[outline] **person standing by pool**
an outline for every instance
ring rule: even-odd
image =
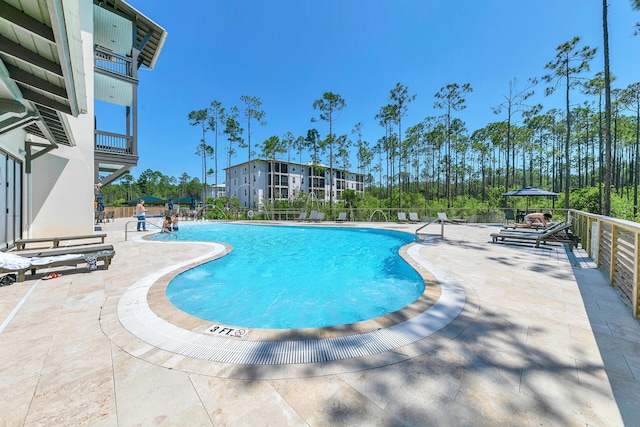
[[[179,218],[178,213],[174,213],[171,219],[171,230],[175,232],[179,230],[179,228],[178,224]]]
[[[147,210],[144,205],[144,201],[145,200],[141,199],[136,207],[136,215],[138,220],[137,227],[137,231],[140,232],[142,227],[142,231],[146,231],[146,210]]]

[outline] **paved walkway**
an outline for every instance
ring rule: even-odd
[[[439,281],[451,281],[462,288],[465,297],[461,313],[443,328],[414,343],[379,354],[333,362],[259,366],[213,362],[177,354],[147,344],[121,325],[117,309],[122,296],[134,285],[162,272],[167,281],[173,266],[184,265],[211,252],[210,244],[152,243],[133,240],[144,233],[130,233],[126,242],[124,229],[126,218],[103,225],[117,251],[110,270],[87,273],[62,268],[63,277],[46,281],[35,279],[0,288],[0,424],[4,426],[83,426],[184,425],[195,426],[366,426],[493,425],[640,426],[640,323],[632,318],[628,307],[580,249],[568,258],[563,246],[545,245],[541,248],[490,242],[489,234],[498,228],[484,225],[446,225],[444,241],[436,224],[426,228],[432,235],[413,250]],[[390,227],[413,232],[417,225],[390,225]]]

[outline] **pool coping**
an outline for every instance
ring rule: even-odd
[[[304,330],[283,335],[281,330],[260,330],[260,334],[249,335],[248,339],[227,338],[209,334],[207,330],[213,322],[204,322],[176,309],[168,313],[162,310],[163,301],[158,298],[169,279],[183,270],[227,254],[231,247],[217,243],[205,243],[213,249],[199,257],[170,266],[142,278],[129,288],[118,301],[117,315],[123,327],[140,340],[153,347],[176,355],[208,362],[238,365],[299,365],[324,364],[384,354],[416,343],[445,328],[461,313],[467,301],[464,289],[455,279],[419,255],[419,248],[428,241],[405,245],[406,254],[414,268],[424,276],[425,272],[436,280],[440,293],[436,301],[428,301],[428,308],[416,314],[414,310],[395,318],[395,324],[362,332],[361,328],[348,327],[338,328],[320,328],[328,331],[311,334]],[[389,363],[389,357],[382,357],[377,363]],[[368,329],[380,324],[369,322]],[[171,243],[189,244],[193,242],[176,242]],[[147,243],[162,244],[156,240]],[[407,357],[407,353],[399,357]]]

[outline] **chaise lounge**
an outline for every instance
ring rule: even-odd
[[[409,215],[409,222],[414,223],[419,223],[420,221],[418,214],[415,212],[410,212]]]
[[[467,220],[466,220],[462,218],[448,218],[447,214],[445,213],[440,212],[436,215],[438,215],[438,220],[442,222],[442,223],[459,224],[467,224]]]
[[[503,231],[498,233],[492,233],[491,236],[493,242],[509,240],[512,240],[535,243],[535,247],[539,247],[541,242],[545,242],[567,243],[572,252],[573,248],[579,244],[579,238],[570,231],[571,223],[565,223],[547,231],[541,232],[530,231],[524,232]]]
[[[9,273],[16,273],[18,282],[24,281],[27,270],[34,275],[38,269],[42,269],[60,266],[73,266],[77,268],[78,264],[86,263],[88,271],[97,270],[97,261],[102,261],[105,271],[109,268],[112,258],[116,255],[112,245],[99,245],[88,247],[76,247],[27,253],[8,252],[0,252],[0,274]]]
[[[81,245],[94,244],[97,242],[86,242],[86,240],[96,239],[100,241],[101,245],[105,243],[106,233],[98,233],[96,234],[78,235],[74,236],[56,237],[35,238],[27,239],[19,239],[15,241],[16,250],[20,251],[25,249],[27,244],[42,243],[50,243],[55,248],[59,248],[61,242],[73,243],[73,245]],[[77,242],[81,240],[83,242]]]

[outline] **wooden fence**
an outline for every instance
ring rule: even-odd
[[[639,319],[639,312],[638,308],[640,300],[639,290],[640,266],[639,260],[640,256],[640,223],[592,214],[580,211],[570,210],[569,214],[573,225],[573,231],[581,238],[581,245],[604,273],[608,276],[611,285],[617,288],[620,293],[630,304],[632,312],[634,318]]]

